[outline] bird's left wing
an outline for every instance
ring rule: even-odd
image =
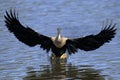
[[[84,37],[72,39],[68,39],[66,42],[69,54],[71,54],[77,52],[77,49],[80,49],[85,51],[89,51],[94,50],[98,48],[104,44],[105,43],[111,41],[112,37],[113,39],[116,33],[116,27],[115,29],[116,24],[113,24],[112,22],[110,23],[108,25],[108,22],[105,26],[98,34],[94,35],[89,35]]]
[[[5,19],[5,24],[10,32],[14,34],[18,40],[22,42],[31,47],[32,47],[39,44],[42,46],[40,47],[44,49],[48,52],[50,50],[52,42],[51,41],[50,37],[45,36],[36,32],[32,29],[28,27],[24,27],[20,22],[18,18],[18,14],[14,13],[16,12],[12,10],[10,10],[9,14],[7,10],[6,13],[6,15],[4,15]]]

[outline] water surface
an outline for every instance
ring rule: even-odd
[[[18,0],[0,0],[1,5],[0,6],[0,61],[0,80],[119,80],[120,76],[120,42],[120,8],[120,1],[118,0],[90,0],[92,1],[86,0],[48,0]],[[111,42],[106,44],[98,49],[94,51],[87,52],[79,50],[79,52],[75,54],[70,56],[67,61],[68,62],[60,62],[50,63],[49,56],[49,54],[48,54],[37,46],[31,48],[20,42],[15,38],[13,34],[10,34],[6,27],[5,28],[4,17],[5,11],[11,9],[16,9],[16,10],[19,14],[19,19],[23,25],[28,26],[37,31],[45,35],[50,36],[55,36],[57,27],[63,28],[62,29],[62,35],[72,38],[73,37],[81,37],[90,34],[96,34],[101,30],[102,26],[102,22],[106,20],[106,19],[110,19],[117,23],[117,33],[115,37]]]

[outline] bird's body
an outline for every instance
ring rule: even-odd
[[[59,48],[62,48],[66,43],[67,38],[62,38],[57,40],[56,37],[51,37],[51,39],[54,45]]]
[[[116,24],[112,24],[112,21],[109,25],[107,21],[107,24],[103,26],[105,27],[97,34],[95,35],[90,35],[83,37],[79,38],[75,38],[71,39],[66,37],[63,37],[59,34],[61,33],[60,28],[57,29],[58,33],[56,37],[50,37],[46,36],[34,31],[34,30],[28,27],[24,27],[20,22],[18,18],[18,15],[16,15],[15,11],[10,10],[10,12],[9,14],[6,10],[6,15],[4,16],[5,18],[5,24],[9,31],[13,33],[19,41],[20,41],[31,47],[35,46],[36,45],[40,45],[41,49],[42,47],[44,51],[45,49],[47,53],[48,52],[51,50],[51,51],[54,55],[56,57],[60,57],[58,58],[63,57],[61,58],[65,57],[65,52],[68,52],[69,56],[70,55],[78,51],[78,49],[84,50],[85,51],[89,51],[94,50],[98,48],[104,44],[105,43],[111,41],[112,37],[113,39],[115,34],[116,29],[115,28]]]
[[[57,39],[57,37],[51,37],[51,39],[53,43],[57,48],[61,48],[66,44],[67,38],[65,37],[61,37]]]
[[[61,31],[60,28],[57,28],[58,34],[56,37],[51,37],[51,39],[54,45],[58,48],[62,48],[66,43],[67,38],[66,37],[62,37],[60,34]]]

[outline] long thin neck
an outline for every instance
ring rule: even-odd
[[[61,33],[60,28],[58,28],[57,31],[58,31],[57,40],[60,40],[61,38],[60,31]]]

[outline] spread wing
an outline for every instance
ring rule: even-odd
[[[22,42],[31,47],[35,46],[36,45],[41,44],[41,48],[45,49],[47,52],[50,50],[52,43],[51,39],[50,38],[50,37],[45,36],[36,32],[30,28],[28,27],[24,27],[20,22],[18,18],[18,14],[15,13],[15,11],[10,10],[9,14],[7,10],[6,13],[6,15],[4,15],[5,19],[5,24],[9,31],[15,35],[18,40]]]
[[[116,24],[113,24],[112,22],[110,23],[108,25],[108,22],[105,26],[98,34],[94,35],[89,35],[81,38],[69,39],[68,39],[66,43],[67,43],[67,46],[69,54],[71,54],[77,52],[77,49],[80,49],[85,51],[89,51],[94,50],[98,48],[103,45],[103,44],[112,40],[112,37],[113,39],[116,33],[116,27],[115,29]]]

